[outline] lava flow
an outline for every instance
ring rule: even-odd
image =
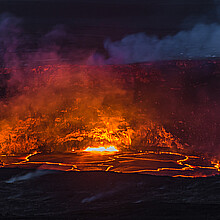
[[[216,61],[172,61],[168,62],[126,65],[98,66],[56,65],[41,66],[33,68],[7,69],[2,70],[4,84],[5,95],[1,98],[0,121],[0,152],[1,166],[10,167],[18,166],[37,167],[43,169],[59,169],[67,171],[90,171],[94,170],[133,173],[143,173],[159,175],[182,176],[193,177],[214,175],[219,174],[219,160],[217,147],[219,143],[217,139],[219,103],[213,94],[218,82],[220,64]],[[200,72],[202,67],[206,67],[207,73],[203,73],[204,76],[190,75],[197,67]],[[28,75],[29,77],[15,83],[15,78],[18,73],[23,76]],[[204,81],[210,84],[204,86]]]

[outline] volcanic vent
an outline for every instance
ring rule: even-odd
[[[114,65],[96,66],[74,65],[65,64],[1,69],[2,86],[1,91],[2,96],[1,101],[0,147],[2,166],[20,166],[28,165],[46,167],[51,166],[55,169],[74,170],[78,171],[85,170],[102,170],[120,172],[138,172],[177,176],[181,175],[192,176],[211,175],[219,172],[218,158],[214,158],[218,143],[217,135],[218,125],[217,111],[219,107],[217,100],[211,100],[209,94],[217,88],[219,76],[219,63],[215,61],[171,61],[167,62],[124,65]],[[196,70],[204,75],[198,77]],[[204,84],[205,79],[209,79],[208,84]],[[92,154],[93,150],[102,154]],[[206,125],[206,132],[201,128]],[[210,147],[204,148],[204,143]],[[195,104],[193,98],[197,99]]]

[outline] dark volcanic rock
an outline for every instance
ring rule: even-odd
[[[1,217],[10,218],[24,218],[39,219],[43,218],[80,219],[132,219],[136,218],[141,219],[219,219],[220,197],[220,193],[218,185],[219,177],[189,179],[181,178],[160,177],[154,176],[130,174],[121,174],[101,172],[55,172],[38,176],[24,180],[8,183],[2,180],[0,184],[1,195],[0,204]],[[17,177],[29,173],[37,171],[8,169],[3,169],[0,169],[1,176],[5,177],[14,176],[17,171]]]

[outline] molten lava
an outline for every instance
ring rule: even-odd
[[[119,152],[119,151],[116,147],[112,146],[108,146],[110,147],[88,147],[84,150],[85,152],[100,153],[112,153]]]
[[[176,62],[174,66],[180,70],[181,74],[170,80],[170,74],[163,76],[157,65],[148,64],[96,67],[88,66],[54,65],[22,70],[11,70],[16,76],[16,72],[28,72],[29,77],[17,86],[8,86],[8,96],[0,99],[0,166],[21,166],[28,165],[61,167],[65,170],[82,171],[98,170],[131,173],[147,173],[159,175],[184,176],[194,176],[213,175],[219,173],[219,160],[199,153],[188,144],[186,140],[193,141],[198,139],[200,144],[212,137],[212,145],[218,144],[215,136],[218,123],[211,123],[219,113],[217,103],[209,104],[212,100],[206,97],[201,100],[202,104],[207,103],[209,108],[202,111],[202,107],[194,109],[194,104],[186,108],[190,95],[186,92],[185,83],[180,80],[192,79],[184,73],[188,65],[193,67],[193,63],[182,62]],[[209,111],[212,117],[205,132],[203,132],[203,116],[205,122]],[[200,86],[199,83],[192,81],[189,91]],[[199,128],[204,134],[199,136],[200,132],[195,129]]]

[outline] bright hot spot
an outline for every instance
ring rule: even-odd
[[[110,153],[119,152],[119,151],[116,147],[112,146],[108,146],[110,147],[87,147],[84,151],[88,152],[97,153]]]

